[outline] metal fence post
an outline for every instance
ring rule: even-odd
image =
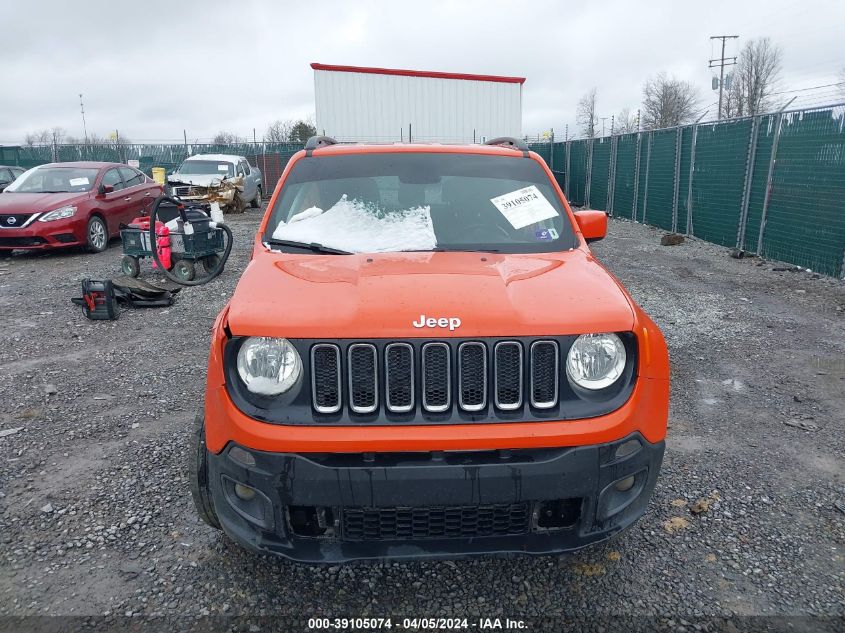
[[[672,219],[671,229],[672,233],[676,233],[677,229],[680,175],[681,150],[683,129],[682,127],[678,127],[676,134],[675,159],[673,175],[673,196]]]
[[[607,208],[606,210],[609,215],[613,216],[613,208],[615,188],[616,155],[617,142],[618,137],[611,136],[611,144],[610,161],[608,179],[608,193]]]
[[[648,196],[649,180],[650,162],[653,138],[654,131],[649,133],[647,149],[647,155],[645,177],[644,199],[643,208],[642,224],[646,224],[647,208]]]
[[[551,171],[554,171],[554,131],[552,127],[550,130],[550,145],[549,143],[550,150],[550,154],[549,167]]]
[[[594,140],[590,139],[588,145],[588,158],[586,182],[585,201],[585,205],[588,209],[590,206],[591,181],[592,175],[593,151]]]
[[[745,173],[742,202],[740,212],[736,246],[737,249],[743,249],[747,224],[747,217],[756,156],[756,149],[759,131],[761,117],[757,116],[752,119],[752,126],[750,134]]]
[[[631,219],[635,222],[638,208],[639,179],[641,152],[641,141],[642,133],[638,131],[636,141],[635,163],[634,186]]]
[[[693,199],[692,195],[693,187],[693,181],[695,166],[695,161],[698,126],[697,122],[692,129],[692,134],[689,173],[687,199],[687,212],[686,235],[690,235],[693,233],[692,226],[692,206]]]
[[[781,131],[783,116],[783,111],[794,101],[795,97],[789,101],[778,111],[776,122],[775,135],[773,139],[766,184],[765,195],[762,209],[756,254],[761,255],[762,253],[763,243],[767,212],[771,197],[771,192],[773,173]]]
[[[565,195],[568,201],[570,198],[570,168],[571,162],[570,158],[571,154],[571,141],[567,139],[565,143],[565,168],[564,181]]]

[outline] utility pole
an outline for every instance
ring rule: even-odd
[[[736,57],[725,59],[725,47],[727,39],[737,39],[739,35],[721,35],[709,37],[712,40],[721,39],[721,55],[719,59],[709,59],[709,68],[720,66],[719,91],[719,98],[717,119],[721,119],[722,115],[723,92],[724,78],[724,66],[736,65]]]
[[[80,102],[82,119],[83,123],[84,136],[85,144],[88,145],[87,128],[85,118],[84,106],[83,97],[82,93],[79,93]]]

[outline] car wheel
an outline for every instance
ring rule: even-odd
[[[195,418],[194,431],[191,440],[192,444],[188,462],[188,476],[193,500],[198,514],[205,523],[216,529],[222,529],[216,513],[208,483],[208,457],[205,439],[204,420],[203,415],[199,414]]]
[[[262,200],[262,194],[261,187],[258,187],[255,198],[250,203],[252,208],[261,208]]]
[[[186,260],[179,260],[173,265],[172,271],[177,278],[182,281],[192,281],[195,276],[195,267],[192,261]]]
[[[87,247],[90,252],[103,252],[108,246],[108,234],[106,225],[102,218],[98,216],[92,216],[88,221],[86,233],[87,239]]]
[[[134,278],[138,277],[140,270],[140,266],[138,258],[128,255],[124,255],[121,262],[121,266],[122,272],[126,275]]]

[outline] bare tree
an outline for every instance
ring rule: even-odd
[[[615,134],[625,134],[635,132],[638,130],[638,124],[636,115],[632,114],[628,108],[623,108],[616,116],[614,121],[613,130]]]
[[[269,125],[265,133],[265,141],[271,143],[285,143],[290,141],[294,123],[290,120],[276,120]]]
[[[597,93],[595,87],[582,97],[577,106],[576,117],[576,121],[579,125],[583,134],[587,138],[595,138],[596,134],[597,119],[596,114]]]
[[[224,131],[220,131],[215,136],[212,143],[224,145],[246,143],[246,139],[235,134],[235,133]]]
[[[772,96],[779,80],[781,69],[781,49],[767,37],[748,41],[740,52],[735,69],[731,74],[731,84],[727,92],[727,98],[723,104],[722,118],[727,118],[739,116],[749,116],[768,111],[774,107]]]
[[[25,135],[24,142],[26,146],[31,147],[38,145],[44,145],[52,143],[52,134],[50,130],[46,129],[28,133]]]
[[[58,126],[48,129],[44,129],[34,132],[26,134],[23,142],[28,146],[57,144],[66,142],[67,135],[65,129]]]
[[[655,77],[649,78],[645,84],[643,90],[642,117],[643,127],[647,129],[657,129],[676,126],[691,121],[696,110],[696,106],[699,100],[697,90],[691,82],[669,77],[664,73],[660,73]]]
[[[845,66],[839,71],[838,78],[840,83],[839,86],[839,90],[841,95],[845,96]]]

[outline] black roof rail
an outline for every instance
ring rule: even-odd
[[[306,151],[312,151],[318,148],[337,144],[337,142],[334,138],[326,136],[315,135],[310,137],[306,143],[305,148]]]
[[[525,152],[529,151],[528,145],[521,139],[513,137],[499,137],[485,142],[484,145],[503,146]]]

